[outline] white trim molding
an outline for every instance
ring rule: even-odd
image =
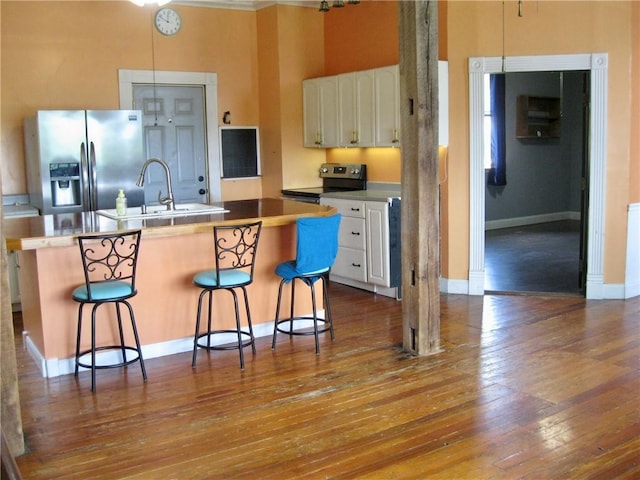
[[[629,204],[628,210],[627,233],[627,247],[624,298],[630,298],[640,295],[640,203]]]
[[[209,202],[222,201],[219,143],[217,88],[217,74],[209,72],[187,72],[120,69],[118,72],[119,78],[120,109],[133,109],[133,84],[140,84],[187,85],[203,86],[205,91],[205,115],[207,146],[207,163],[209,186]]]
[[[494,73],[583,70],[590,71],[590,91],[589,180],[588,232],[586,299],[604,299],[603,271],[604,267],[604,240],[606,177],[607,101],[608,75],[608,53],[592,53],[587,54],[509,57],[470,57],[468,63],[469,69],[470,153],[470,228],[469,251],[469,295],[482,295],[484,291],[485,177],[483,154],[483,78],[485,74]]]

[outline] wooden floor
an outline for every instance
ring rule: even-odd
[[[200,352],[197,370],[192,370],[190,352],[146,361],[149,383],[143,384],[139,367],[98,372],[98,394],[91,394],[89,372],[43,380],[23,350],[20,335],[16,335],[23,419],[28,453],[16,459],[24,479],[348,479],[589,479],[640,478],[640,298],[623,301],[588,301],[578,297],[442,295],[442,354],[417,359],[401,351],[401,302],[347,287],[331,284],[336,340],[323,339],[320,356],[315,356],[312,337],[281,338],[274,353],[267,338],[259,339],[257,356],[247,355],[245,372],[239,370],[237,352]]]
[[[551,222],[485,231],[485,290],[495,292],[517,292],[554,293],[584,295],[580,282],[580,220],[563,220]]]

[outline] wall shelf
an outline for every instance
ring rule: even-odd
[[[561,115],[560,99],[556,97],[544,97],[524,95],[517,96],[516,127],[516,138],[560,138]]]

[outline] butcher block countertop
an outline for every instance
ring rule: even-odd
[[[225,213],[205,214],[159,218],[123,220],[114,220],[94,212],[58,214],[24,218],[4,219],[3,228],[6,240],[7,250],[32,250],[50,247],[61,247],[75,245],[77,235],[102,234],[137,229],[143,229],[143,238],[156,238],[198,233],[210,232],[214,225],[230,225],[262,220],[264,227],[281,226],[295,222],[297,218],[311,216],[325,216],[333,214],[336,210],[331,207],[274,198],[220,202],[215,203],[229,211]]]

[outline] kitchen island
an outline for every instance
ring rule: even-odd
[[[28,350],[38,363],[45,378],[73,372],[78,304],[71,299],[72,289],[84,282],[81,261],[76,239],[78,235],[107,233],[137,229],[143,230],[136,282],[138,293],[131,301],[135,314],[145,359],[192,350],[199,289],[191,284],[195,272],[214,267],[212,226],[238,224],[262,220],[263,227],[259,243],[253,284],[248,289],[255,334],[259,336],[272,334],[279,279],[274,273],[276,264],[295,257],[295,222],[297,218],[309,216],[328,216],[337,211],[330,207],[272,198],[259,199],[217,203],[229,212],[222,213],[133,220],[113,220],[94,212],[63,214],[4,220],[3,226],[7,248],[18,253],[24,336]],[[214,321],[224,328],[234,325],[233,304],[230,295],[220,292],[215,298]],[[304,314],[311,310],[310,300],[303,302],[302,294],[295,304]],[[98,332],[98,338],[108,342],[113,332],[106,327]],[[83,348],[90,340],[83,337]],[[99,322],[103,327],[112,322]]]

